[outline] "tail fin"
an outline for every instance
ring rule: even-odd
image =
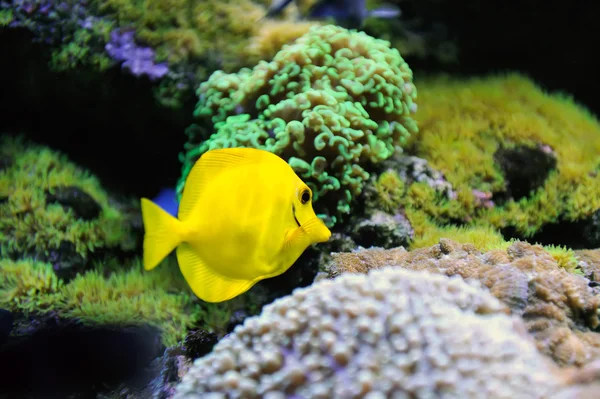
[[[148,199],[142,197],[141,202],[142,215],[145,232],[143,246],[143,256],[144,268],[147,270],[152,270],[182,242],[182,223],[157,205]]]

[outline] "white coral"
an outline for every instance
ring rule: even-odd
[[[544,398],[559,388],[554,367],[537,350],[518,318],[507,315],[503,304],[479,286],[467,283],[459,278],[385,267],[365,275],[347,274],[332,280],[324,280],[302,289],[265,307],[261,315],[249,319],[219,343],[211,354],[196,361],[177,389],[177,398],[215,398],[421,398]]]

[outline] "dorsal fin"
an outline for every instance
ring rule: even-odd
[[[233,167],[264,162],[285,162],[276,155],[270,152],[253,148],[227,148],[211,150],[202,155],[193,167],[186,180],[178,214],[179,220],[184,221],[190,217],[195,205],[204,191],[208,182],[213,179],[221,173]]]

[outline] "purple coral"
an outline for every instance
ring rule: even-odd
[[[155,63],[155,52],[149,47],[141,47],[137,45],[134,40],[134,30],[126,30],[122,31],[117,29],[111,32],[111,40],[106,44],[105,49],[110,56],[115,60],[123,62],[122,67],[129,70],[134,76],[146,75],[152,80],[162,77],[168,73],[169,69],[167,63]]]
[[[88,4],[86,0],[80,0],[72,2],[59,2],[59,0],[15,0],[11,1],[0,1],[0,9],[11,11],[12,19],[8,26],[10,28],[27,28],[33,33],[35,42],[41,42],[49,44],[65,43],[71,41],[73,33],[82,26],[83,21],[89,18]]]

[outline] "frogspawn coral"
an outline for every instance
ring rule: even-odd
[[[362,192],[363,185],[369,177],[370,166],[391,156],[418,127],[411,116],[416,110],[416,89],[412,81],[412,71],[396,49],[390,48],[389,42],[373,38],[362,32],[351,31],[331,25],[314,27],[292,44],[284,47],[276,54],[271,62],[261,61],[251,70],[246,68],[233,75],[218,70],[205,82],[201,84],[197,92],[199,99],[195,112],[202,126],[215,126],[207,140],[195,126],[187,130],[189,138],[183,158],[183,174],[177,189],[181,194],[186,177],[196,160],[206,151],[217,148],[238,147],[253,147],[268,150],[284,158],[313,190],[316,210],[331,224],[350,212],[350,202]]]
[[[386,268],[363,275],[345,274],[333,280],[322,280],[309,287],[295,290],[293,294],[264,307],[260,316],[250,318],[218,343],[211,354],[196,360],[177,388],[174,399],[191,398],[364,398],[445,397],[476,398],[547,397],[560,388],[564,380],[559,376],[556,366],[537,351],[518,318],[507,315],[505,306],[485,290],[460,278],[391,268]]]

